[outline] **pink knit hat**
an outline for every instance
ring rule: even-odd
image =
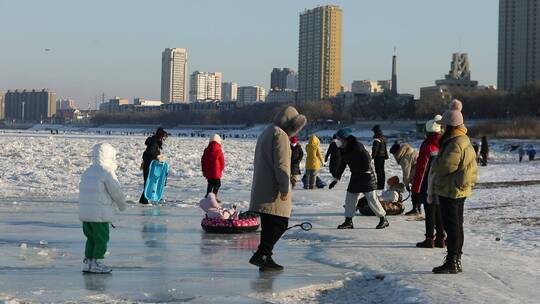
[[[446,125],[455,127],[464,124],[464,120],[461,111],[463,107],[462,102],[456,99],[455,99],[451,101],[449,105],[449,109],[443,113],[442,118],[440,122],[441,125]]]

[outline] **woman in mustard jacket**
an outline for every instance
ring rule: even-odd
[[[313,189],[316,181],[317,174],[320,169],[323,162],[323,157],[320,150],[320,140],[314,135],[312,135],[309,140],[308,144],[306,146],[306,155],[307,153],[306,161],[306,165],[307,185],[304,186],[304,189]]]
[[[472,193],[472,188],[477,179],[477,169],[476,154],[467,134],[467,130],[464,125],[463,117],[461,112],[462,104],[459,100],[453,100],[450,104],[450,108],[444,114],[440,123],[445,126],[445,131],[440,140],[440,148],[438,156],[434,161],[431,170],[428,193],[428,203],[433,203],[434,198],[439,200],[443,222],[447,235],[447,255],[444,264],[433,269],[433,273],[454,273],[462,272],[461,259],[464,237],[463,224],[464,202]]]

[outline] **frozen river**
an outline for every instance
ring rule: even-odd
[[[0,135],[0,293],[0,303],[37,302],[131,303],[136,302],[253,303],[534,303],[540,296],[537,283],[540,279],[540,187],[539,183],[521,184],[523,180],[540,180],[540,162],[516,163],[517,156],[504,149],[504,142],[494,142],[489,166],[479,168],[479,185],[465,205],[465,224],[464,273],[457,276],[438,276],[431,274],[431,268],[440,264],[445,250],[428,250],[415,248],[414,244],[423,239],[423,222],[402,216],[390,217],[390,227],[382,231],[374,230],[377,219],[369,217],[355,217],[355,230],[341,231],[334,228],[341,222],[347,177],[333,190],[294,190],[292,223],[313,222],[313,231],[289,230],[275,249],[275,260],[287,268],[281,274],[261,274],[247,261],[258,244],[259,233],[240,235],[211,235],[203,232],[199,224],[204,213],[196,206],[207,186],[200,172],[200,157],[207,144],[207,139],[169,138],[165,144],[164,153],[171,167],[164,205],[157,207],[145,207],[134,203],[114,221],[106,262],[113,267],[112,275],[85,275],[81,273],[84,238],[78,217],[76,200],[80,176],[90,163],[89,152],[95,143],[108,142],[118,149],[118,177],[130,201],[137,201],[142,187],[142,173],[139,169],[145,136],[52,135],[24,133]],[[221,198],[244,209],[248,206],[255,140],[227,139],[223,145],[226,161]],[[394,160],[387,162],[387,175],[401,175]],[[324,180],[331,178],[324,167],[321,175]]]

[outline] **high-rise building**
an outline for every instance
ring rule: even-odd
[[[498,55],[498,81],[497,86],[501,89],[511,91],[516,89],[536,80],[540,80],[540,0],[499,0],[499,32]]]
[[[221,100],[222,80],[222,73],[218,72],[209,73],[205,72],[196,71],[191,74],[190,81],[190,101],[194,102],[199,101],[216,101]]]
[[[237,101],[240,102],[250,103],[251,102],[256,102],[265,101],[265,89],[261,87],[257,86],[241,86],[243,87],[238,87],[237,97]]]
[[[238,84],[233,82],[223,82],[222,85],[222,100],[225,101],[236,101],[237,99]]]
[[[271,90],[279,91],[280,90],[297,90],[297,84],[296,86],[297,79],[297,75],[292,69],[288,68],[274,68],[271,73]]]
[[[186,102],[187,98],[187,51],[183,48],[168,48],[163,51],[162,56],[161,94],[161,101],[164,103],[169,103]]]
[[[336,95],[340,91],[341,81],[341,42],[342,20],[342,10],[337,6],[331,5],[327,5],[304,11],[300,16],[299,47],[298,70],[298,102],[316,101]]]
[[[57,110],[61,110],[76,109],[76,105],[74,100],[72,99],[58,99],[56,102],[56,106]]]
[[[53,92],[47,89],[41,90],[18,90],[12,91],[8,90],[5,95],[5,118],[10,119],[31,122],[36,122],[53,117],[56,112],[56,93]]]
[[[5,109],[4,94],[1,90],[0,93],[0,120],[3,120],[5,116]]]

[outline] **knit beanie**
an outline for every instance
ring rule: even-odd
[[[297,144],[298,142],[298,136],[294,135],[296,136],[291,137],[290,140],[291,144]]]
[[[441,125],[446,125],[455,127],[464,124],[464,120],[461,111],[463,107],[462,102],[456,99],[454,99],[449,105],[449,109],[443,113],[442,118],[440,122]]]
[[[387,180],[387,184],[390,186],[394,186],[400,183],[400,180],[398,176],[394,176],[392,177]]]
[[[352,135],[352,129],[348,128],[343,128],[339,130],[337,130],[339,131],[335,134],[337,138],[341,139],[345,139]]]
[[[221,145],[222,139],[218,134],[214,134],[210,140],[210,142],[213,142],[214,141]]]
[[[426,122],[425,127],[427,133],[440,133],[441,131],[441,126],[440,122],[442,118],[442,116],[440,115],[436,115],[435,118]]]

